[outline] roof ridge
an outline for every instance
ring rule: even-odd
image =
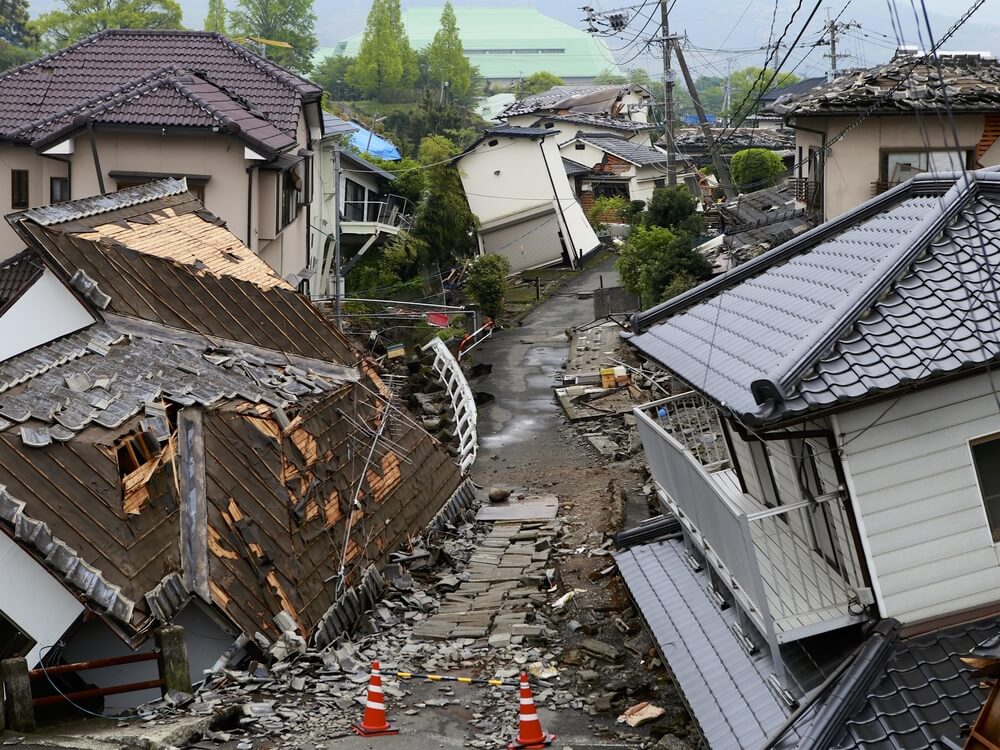
[[[894,249],[863,278],[859,287],[851,294],[845,297],[833,311],[834,325],[817,327],[785,356],[768,377],[755,380],[750,385],[751,392],[759,405],[771,400],[783,401],[790,396],[792,387],[832,347],[845,331],[855,324],[862,313],[873,305],[888,287],[896,281],[933,240],[976,195],[978,188],[977,179],[956,180],[941,197],[937,210],[930,212],[901,239]],[[852,222],[845,230],[857,224]]]
[[[33,208],[10,214],[5,217],[10,225],[17,231],[19,226],[27,220],[46,227],[105,213],[148,202],[156,199],[179,194],[188,191],[186,178],[165,178],[115,192],[66,201],[61,203]],[[18,230],[18,234],[24,238],[23,234]]]
[[[305,100],[306,96],[319,98],[322,94],[322,88],[304,77],[257,54],[226,36],[218,32],[201,32],[214,36],[235,53],[241,56],[278,81],[300,95]]]
[[[68,106],[58,111],[33,121],[10,132],[9,137],[14,138],[25,135],[45,125],[83,112],[94,107],[103,101],[130,94],[143,85],[157,78],[164,78],[176,70],[174,66],[164,66],[152,72],[126,82],[85,100]]]

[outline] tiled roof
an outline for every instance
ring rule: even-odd
[[[347,341],[310,302],[284,282],[264,261],[250,251],[189,193],[176,193],[177,180],[166,180],[158,185],[145,185],[100,198],[84,199],[12,215],[8,220],[24,240],[69,281],[79,270],[111,299],[105,312],[194,332],[209,337],[318,360],[353,365],[358,357]],[[248,322],[247,311],[253,311],[253,324]],[[57,223],[52,216],[64,217]],[[45,223],[34,221],[39,215]]]
[[[621,117],[598,113],[572,112],[567,114],[560,114],[548,115],[540,119],[539,123],[548,121],[565,122],[576,124],[605,127],[631,133],[657,129],[656,124],[639,122]]]
[[[268,156],[296,146],[294,134],[281,130],[258,113],[251,110],[238,96],[221,88],[199,74],[181,70],[165,69],[115,88],[115,92],[71,106],[10,134],[13,138],[29,140],[36,149],[61,140],[83,127],[86,122],[116,125],[152,125],[166,127],[195,127],[216,129],[239,137],[254,149]]]
[[[574,176],[583,174],[587,174],[591,172],[591,168],[571,160],[564,157],[562,160],[565,172],[566,172],[567,176]]]
[[[560,130],[540,127],[526,127],[502,125],[484,130],[483,134],[463,150],[453,161],[457,161],[475,150],[483,142],[497,137],[524,138],[528,139],[537,138],[543,138],[547,136],[559,134]]]
[[[823,77],[812,77],[803,79],[793,84],[788,85],[771,89],[759,97],[760,102],[765,104],[776,100],[784,96],[791,95],[800,95],[822,85],[828,81],[824,75]]]
[[[864,748],[875,750],[901,750],[920,748],[943,750],[949,747],[943,740],[948,739],[960,746],[962,726],[973,724],[983,704],[987,691],[979,687],[980,680],[972,675],[972,668],[962,663],[960,657],[967,654],[980,643],[996,634],[1000,628],[1000,620],[992,619],[946,629],[935,633],[902,641],[897,644],[881,679],[868,690],[863,704],[848,720],[843,730],[831,746],[837,750]]]
[[[34,123],[100,97],[112,97],[120,93],[121,88],[167,67],[198,71],[217,86],[244,100],[265,119],[282,131],[294,133],[298,125],[302,102],[319,99],[321,89],[303,78],[279,67],[221,35],[211,32],[124,30],[106,30],[64,49],[0,75],[0,135],[10,138],[12,134]],[[147,119],[156,113],[152,110],[141,114]]]
[[[616,563],[628,588],[669,667],[709,747],[757,750],[784,723],[789,710],[768,684],[768,677],[776,671],[769,650],[761,644],[754,656],[748,654],[731,628],[740,623],[735,605],[722,610],[706,593],[712,584],[706,571],[695,573],[687,561],[683,541],[668,541],[639,545],[615,554]],[[782,646],[782,657],[796,700],[815,689],[836,667],[856,642],[839,634],[829,634],[808,645],[793,643]],[[776,750],[797,748],[810,719],[805,716],[775,746]]]
[[[957,112],[994,112],[1000,103],[1000,64],[995,58],[972,54],[939,54],[941,76],[934,60],[913,51],[901,51],[885,64],[840,77],[824,85],[778,99],[771,106],[772,110],[783,115],[792,116],[843,113],[855,114],[876,106],[879,113],[892,113],[950,109]]]
[[[1000,355],[1000,311],[989,281],[1000,271],[1000,174],[994,170],[921,176],[711,281],[635,317],[633,345],[751,423],[771,422],[990,362]]]
[[[0,263],[0,313],[21,295],[43,272],[43,267],[41,262],[35,254],[29,251],[24,251]]]
[[[359,126],[351,122],[342,119],[324,111],[323,114],[323,123],[324,135],[336,135],[353,133],[359,131]]]
[[[545,92],[523,98],[508,105],[501,114],[502,117],[527,114],[547,109],[567,109],[582,101],[590,102],[596,99],[602,101],[612,102],[619,96],[623,89],[622,85],[597,85],[593,86],[557,86]]]
[[[767,243],[768,247],[775,247],[805,231],[811,225],[805,207],[797,207],[794,188],[787,179],[779,185],[743,194],[719,207],[725,223],[725,246],[731,249]]]
[[[666,153],[648,145],[637,143],[606,133],[596,133],[578,132],[575,138],[638,166],[648,166],[665,164],[668,158]]]

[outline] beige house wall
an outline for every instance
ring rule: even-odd
[[[824,181],[824,218],[829,220],[859,205],[874,196],[873,183],[879,182],[883,151],[955,150],[955,139],[948,118],[927,114],[918,119],[909,115],[870,117],[846,134],[844,138],[831,147],[826,159]],[[974,151],[983,134],[985,119],[982,114],[954,116],[960,150]],[[856,116],[823,118],[815,117],[800,117],[795,120],[796,125],[825,132],[829,140],[856,121]],[[823,140],[820,134],[798,130],[796,134],[796,161],[807,160],[809,147],[820,148]],[[982,167],[998,163],[995,150],[984,155]],[[803,163],[801,177],[815,179],[808,172],[808,163]]]
[[[29,198],[31,207],[50,203],[50,177],[65,177],[67,173],[67,164],[53,159],[40,156],[31,148],[3,142],[0,146],[0,216],[20,209],[13,207],[11,202],[12,170],[29,170]],[[24,249],[23,243],[6,221],[0,221],[0,261],[10,257]]]
[[[277,210],[277,195],[271,190],[262,192],[258,166],[261,162],[245,160],[244,143],[236,139],[211,135],[162,134],[155,132],[103,132],[97,130],[95,140],[107,191],[114,191],[118,186],[109,173],[117,171],[209,176],[205,188],[205,203],[207,208],[225,221],[229,229],[284,276],[299,271],[307,265],[308,222],[306,206],[300,207],[296,219],[275,237],[260,238],[258,228],[264,216],[272,217]],[[29,194],[32,207],[51,203],[49,177],[67,175],[67,164],[38,154],[29,147],[0,143],[0,211],[5,214],[11,212],[11,169],[29,169]],[[65,157],[71,164],[71,198],[75,199],[101,193],[89,137],[79,135],[75,140],[75,152]],[[5,221],[0,229],[0,260],[17,254],[24,246]],[[307,131],[303,122],[300,135],[304,138]]]

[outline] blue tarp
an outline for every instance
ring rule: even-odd
[[[359,125],[354,123],[358,128],[357,132],[353,133],[349,143],[362,154],[369,154],[385,160],[396,161],[402,158],[400,153],[396,146],[387,140]]]
[[[683,119],[686,125],[698,125],[700,121],[697,115],[684,115]],[[706,113],[705,117],[707,122],[713,125],[717,123],[717,116],[714,114]]]

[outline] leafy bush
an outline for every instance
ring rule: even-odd
[[[657,302],[668,298],[711,276],[712,266],[704,256],[692,247],[692,237],[685,233],[654,226],[636,226],[623,245],[616,263],[621,285],[630,293],[642,296],[644,302]]]
[[[668,228],[676,228],[696,213],[697,202],[684,185],[672,187],[656,188],[646,210],[645,223],[649,225]]]
[[[629,202],[618,196],[612,197],[602,197],[595,199],[593,204],[587,215],[588,220],[595,230],[602,228],[608,223],[625,223],[629,221]]]
[[[753,191],[774,185],[785,169],[781,158],[775,153],[769,150],[760,148],[751,148],[742,150],[734,154],[730,166],[731,174],[734,184],[744,191]]]
[[[493,318],[497,318],[503,310],[506,293],[506,278],[510,272],[510,262],[506,257],[493,254],[486,254],[478,257],[471,262],[467,274],[465,284],[465,291],[479,306],[484,314]]]

